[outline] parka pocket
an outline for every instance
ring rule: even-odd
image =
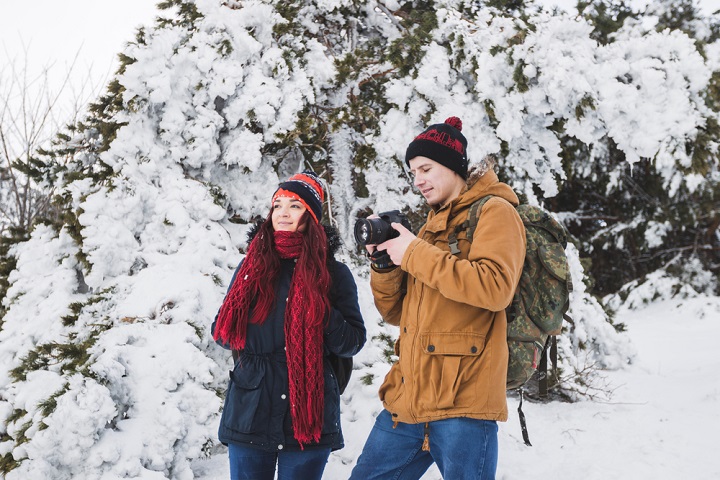
[[[392,366],[379,390],[379,397],[386,407],[390,408],[398,402],[404,390],[404,380],[402,372],[398,363],[397,363]]]
[[[478,359],[484,350],[485,344],[485,336],[481,334],[458,332],[436,332],[421,334],[420,343],[424,355],[421,355],[419,373],[421,382],[429,381],[429,388],[426,394],[421,394],[421,398],[425,396],[425,406],[429,408],[447,409],[469,405],[474,401],[475,388],[461,388],[477,374]]]
[[[244,367],[238,366],[230,373],[230,383],[227,393],[222,417],[224,426],[229,429],[243,433],[250,433],[254,432],[253,425],[256,415],[262,392],[261,384],[265,374],[265,369],[263,363],[245,365]]]

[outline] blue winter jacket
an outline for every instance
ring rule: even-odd
[[[248,323],[246,345],[239,355],[230,374],[230,379],[219,429],[219,439],[223,444],[238,443],[268,451],[291,450],[300,449],[299,443],[294,439],[289,404],[289,389],[288,372],[285,353],[284,318],[287,297],[295,265],[294,260],[282,260],[276,288],[276,305],[262,325]],[[325,353],[324,362],[324,418],[320,443],[304,446],[309,449],[315,446],[331,447],[333,451],[344,446],[340,416],[340,394],[336,378],[327,356],[331,352],[340,357],[352,357],[362,348],[366,339],[366,333],[358,302],[357,289],[352,274],[346,265],[331,259],[328,264],[332,279],[330,295],[331,309],[324,336]],[[231,287],[239,269],[239,265],[231,282]],[[214,334],[216,321],[211,327]],[[229,347],[218,342],[225,348]]]

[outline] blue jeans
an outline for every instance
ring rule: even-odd
[[[491,480],[495,478],[498,454],[498,427],[495,421],[481,420],[466,418],[452,418],[430,422],[428,431],[430,451],[423,451],[422,446],[425,433],[425,424],[409,424],[399,423],[393,430],[393,421],[388,411],[383,410],[378,416],[349,480],[418,480],[435,461],[444,479],[452,480]]]
[[[230,443],[228,447],[229,455],[231,480],[273,480],[277,463],[278,480],[320,480],[332,448],[307,448],[301,451],[273,452],[267,452],[257,449],[237,444]]]

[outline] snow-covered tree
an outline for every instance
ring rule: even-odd
[[[2,55],[3,68],[0,72],[0,323],[4,313],[1,300],[5,297],[8,286],[7,277],[15,267],[14,257],[8,253],[11,246],[27,239],[33,226],[56,215],[50,201],[53,189],[39,178],[44,162],[38,158],[63,123],[75,123],[82,104],[92,97],[92,87],[89,80],[71,86],[71,77],[75,64],[70,65],[58,85],[53,85],[50,78],[53,66],[45,66],[38,72],[34,72],[29,68],[31,53],[28,47],[12,54],[6,51]],[[69,106],[60,102],[63,93],[71,88],[75,92]]]
[[[217,451],[215,435],[230,359],[210,339],[209,328],[244,246],[248,223],[267,214],[269,197],[280,179],[302,169],[313,169],[328,183],[330,216],[344,234],[344,256],[356,274],[370,341],[360,354],[342,409],[346,422],[373,415],[368,405],[388,368],[393,331],[380,323],[366,282],[368,267],[351,238],[356,215],[401,207],[419,222],[426,210],[408,178],[403,159],[408,142],[427,124],[454,115],[462,118],[472,163],[491,153],[500,159],[500,173],[529,202],[550,205],[567,223],[576,220],[582,207],[552,200],[570,182],[614,192],[605,179],[652,158],[661,189],[672,192],[718,181],[685,175],[694,157],[686,149],[717,116],[717,107],[704,101],[717,65],[684,32],[627,26],[614,33],[612,42],[598,43],[594,23],[580,16],[550,13],[520,2],[404,1],[317,0],[306,2],[171,0],[161,3],[166,13],[152,28],[144,28],[121,54],[122,66],[103,97],[91,107],[88,117],[58,138],[41,174],[57,188],[56,203],[64,214],[61,222],[36,228],[29,240],[11,249],[16,266],[9,279],[0,343],[0,469],[8,478],[193,477],[193,461]],[[569,248],[575,290],[570,308],[574,321],[559,340],[564,393],[571,396],[594,392],[597,368],[619,368],[634,355],[587,286],[579,249],[588,247],[585,240]],[[337,468],[345,473],[358,449],[351,446],[339,454]],[[707,140],[707,165],[717,172],[716,146]],[[717,53],[714,42],[703,49]]]
[[[578,238],[584,252],[592,261],[590,270],[594,281],[593,292],[603,295],[616,292],[628,282],[637,280],[659,269],[674,273],[680,289],[687,279],[683,268],[698,261],[717,277],[720,257],[720,205],[717,200],[720,193],[720,174],[718,170],[720,127],[720,53],[718,41],[720,17],[702,18],[694,2],[686,0],[650,2],[646,12],[630,14],[622,2],[613,14],[611,6],[587,8],[583,12],[594,27],[594,37],[604,39],[604,48],[617,49],[629,42],[636,42],[633,57],[642,52],[644,39],[663,39],[655,54],[643,53],[644,59],[634,58],[636,67],[617,73],[624,90],[633,89],[651,94],[643,103],[619,106],[633,112],[634,121],[642,122],[650,134],[643,135],[625,126],[635,140],[648,145],[635,159],[630,156],[612,134],[592,144],[567,135],[563,137],[563,156],[567,180],[553,203],[563,214],[569,228]],[[717,284],[709,281],[704,290],[717,293]],[[612,23],[607,18],[626,17],[625,23]],[[685,66],[672,72],[668,67],[681,64]]]

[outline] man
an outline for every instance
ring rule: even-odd
[[[520,278],[525,256],[525,234],[522,222],[514,207],[519,201],[510,186],[498,181],[490,158],[486,159],[468,178],[467,141],[461,132],[462,122],[456,117],[450,117],[442,124],[431,125],[409,144],[405,160],[414,178],[414,183],[432,208],[417,237],[397,222],[391,225],[400,235],[375,247],[386,251],[394,265],[386,269],[372,265],[371,284],[376,306],[386,322],[401,327],[395,349],[399,359],[391,368],[378,392],[385,408],[379,415],[351,476],[351,480],[397,479],[419,479],[434,461],[446,480],[493,479],[496,471],[498,450],[497,421],[507,420],[506,379],[508,358],[505,308],[510,304]],[[474,202],[488,195],[493,197],[485,203],[471,243],[465,236],[465,221]]]

